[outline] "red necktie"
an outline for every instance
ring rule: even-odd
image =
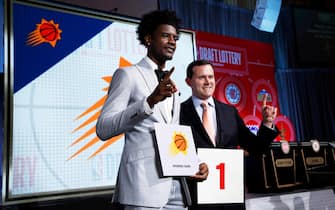
[[[211,140],[215,147],[216,144],[215,139],[215,132],[213,126],[212,120],[212,116],[210,108],[208,106],[208,102],[204,101],[206,102],[201,103],[201,106],[203,110],[202,117],[202,121],[203,125],[207,132]]]

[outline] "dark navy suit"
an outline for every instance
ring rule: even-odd
[[[217,123],[216,146],[214,146],[203,126],[201,120],[196,111],[191,97],[181,104],[180,113],[180,124],[191,126],[196,148],[216,148],[235,149],[239,146],[248,151],[252,155],[262,155],[266,151],[270,144],[278,134],[278,129],[270,129],[263,125],[260,126],[257,136],[253,134],[245,124],[239,114],[237,109],[233,106],[222,103],[214,99]],[[229,205],[213,206],[206,208],[204,206],[200,207],[194,206],[197,202],[196,197],[196,183],[188,179],[192,196],[193,205],[191,209],[226,209],[224,210],[233,209],[244,209],[244,205]]]

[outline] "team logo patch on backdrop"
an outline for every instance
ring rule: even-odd
[[[218,100],[228,104],[231,104],[235,106],[238,110],[238,111],[242,111],[245,107],[247,100],[246,95],[247,97],[246,89],[244,85],[237,77],[232,76],[229,76],[225,77],[219,77],[217,80],[215,95],[215,96]]]
[[[258,111],[261,112],[262,112],[263,100],[266,93],[268,95],[266,100],[269,104],[270,102],[272,106],[278,107],[277,96],[275,88],[274,88],[268,80],[263,79],[259,79],[253,83],[252,90],[252,98],[253,104],[255,104]]]
[[[233,83],[229,83],[226,87],[225,89],[225,93],[226,97],[229,102],[230,103],[234,105],[239,103],[241,98],[241,92],[238,86]]]
[[[274,140],[277,141],[285,140],[288,141],[295,141],[296,139],[293,125],[289,119],[285,116],[277,116],[277,117],[274,122],[277,127],[278,128],[280,133],[278,137]]]
[[[250,131],[256,135],[257,135],[257,133],[259,128],[260,122],[261,124],[261,119],[260,119],[256,116],[250,115],[248,115],[244,117],[243,120],[246,125],[249,129]]]
[[[30,33],[29,34],[27,38],[27,45],[36,46],[43,43],[48,43],[53,47],[55,47],[58,40],[62,39],[61,38],[60,34],[62,33],[62,30],[60,30],[59,25],[54,22],[54,20],[52,20],[48,21],[43,18],[40,24],[36,24],[36,29]]]

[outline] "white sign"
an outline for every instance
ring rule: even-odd
[[[161,163],[162,168],[163,176],[191,176],[195,175],[199,168],[199,160],[196,153],[192,132],[190,127],[188,126],[177,125],[160,123],[155,123],[155,130],[157,142]]]
[[[208,166],[209,170],[209,174],[206,181],[197,183],[197,196],[198,204],[217,204],[240,203],[244,203],[244,159],[243,150],[231,149],[212,149],[198,148],[198,156],[200,160],[205,162]]]
[[[15,71],[8,72],[13,80],[13,86],[22,85],[15,92],[12,88],[8,93],[13,93],[13,106],[9,108],[8,113],[12,112],[12,119],[8,119],[8,123],[14,127],[8,134],[9,149],[6,157],[9,161],[5,172],[3,185],[9,192],[2,197],[11,200],[24,200],[28,202],[32,195],[37,200],[45,196],[49,199],[53,199],[52,194],[63,197],[70,196],[76,193],[88,193],[99,190],[112,189],[115,184],[124,143],[123,134],[102,142],[96,135],[95,130],[96,122],[104,102],[113,73],[120,67],[138,63],[146,54],[146,49],[138,42],[136,31],[138,24],[133,20],[125,21],[93,15],[85,15],[81,12],[69,11],[65,9],[56,9],[50,5],[42,8],[33,4],[13,2],[13,31],[18,32],[10,35],[14,37],[12,51],[16,52],[11,59],[14,63]],[[181,94],[181,100],[185,100],[191,94],[191,90],[184,81],[186,67],[195,57],[193,31],[186,32],[182,29],[174,58],[167,63],[167,69],[175,66],[175,71],[172,76]],[[31,32],[36,31],[36,27],[45,21],[56,26],[62,31],[61,37],[53,48],[48,42],[33,46],[27,45],[25,41]],[[28,54],[31,59],[42,60],[49,65],[31,68],[26,66],[37,62],[31,60],[21,67],[16,64],[25,63]],[[92,25],[107,22],[106,27],[98,30]],[[47,55],[59,59],[41,59],[38,55]],[[82,39],[82,43],[77,40],[78,33]],[[35,75],[28,79],[24,80],[27,75]],[[81,28],[82,23],[88,24]],[[49,50],[54,54],[48,54]]]

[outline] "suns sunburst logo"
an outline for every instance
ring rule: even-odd
[[[101,112],[101,109],[104,103],[107,98],[107,94],[106,94],[83,112],[74,120],[76,121],[90,114],[92,115],[71,132],[76,133],[90,125],[93,122],[97,120]],[[74,146],[80,142],[84,141],[87,142],[85,145],[80,148],[72,155],[68,159],[68,160],[72,159],[93,146],[101,140],[95,135],[96,130],[95,126],[86,129],[89,130],[78,138],[73,141],[70,145],[70,147]],[[122,137],[123,137],[124,133],[114,137],[104,142],[104,144],[97,149],[94,153],[90,155],[88,159],[90,159],[97,155]],[[124,67],[132,65],[132,64],[122,57],[120,56],[119,67]],[[112,80],[112,76],[107,76],[102,78],[108,85]],[[103,89],[103,91],[107,92],[108,86]],[[90,137],[93,135],[93,138]]]
[[[188,143],[188,141],[185,135],[182,133],[175,132],[173,136],[172,141],[170,144],[170,153],[173,155],[177,155],[179,153],[183,153],[181,154],[187,155],[187,151],[189,146]]]
[[[57,24],[52,20],[48,21],[42,18],[41,23],[37,24],[36,25],[36,29],[30,33],[29,34],[27,38],[26,44],[28,45],[35,46],[44,43],[48,43],[53,47],[55,47],[58,40],[62,39],[61,38],[60,33],[61,35],[62,31],[59,27],[59,24]]]

